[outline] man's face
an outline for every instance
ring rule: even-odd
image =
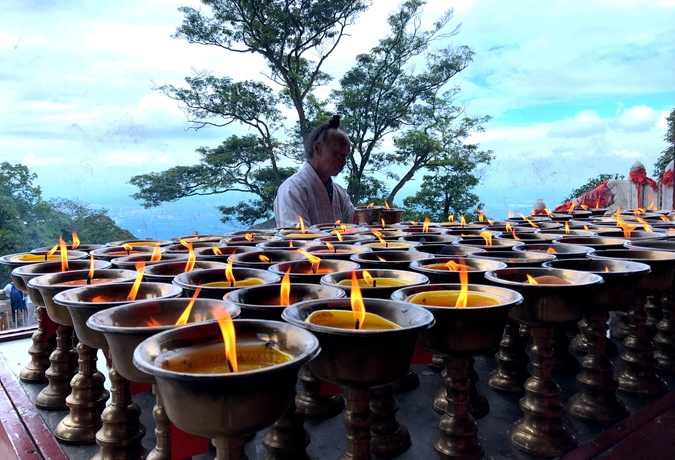
[[[347,134],[340,132],[333,132],[328,136],[326,140],[321,142],[320,148],[321,162],[321,167],[325,173],[333,177],[341,173],[345,165],[351,149],[351,144]]]

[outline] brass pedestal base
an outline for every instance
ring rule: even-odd
[[[161,394],[157,385],[153,385],[153,392],[156,397],[156,403],[153,409],[153,419],[155,422],[156,445],[147,456],[145,460],[171,460],[172,456],[171,442],[172,438],[171,434],[173,425],[168,418],[164,406]]]
[[[67,408],[66,403],[66,398],[71,392],[70,382],[77,372],[78,364],[78,355],[76,350],[72,348],[73,331],[73,327],[60,325],[56,332],[56,338],[57,346],[50,356],[50,367],[45,371],[45,375],[49,382],[47,386],[37,395],[35,402],[36,407],[43,410],[63,410]]]
[[[551,343],[554,331],[550,328],[533,327],[531,331],[533,342],[531,351],[532,375],[525,383],[525,395],[520,401],[520,406],[525,416],[509,428],[509,435],[511,443],[518,449],[534,455],[545,457],[555,458],[576,447],[577,441],[562,421],[565,410],[559,400],[560,388],[551,376],[553,350]]]
[[[527,344],[519,334],[519,326],[512,319],[507,319],[503,336],[499,346],[499,350],[495,355],[498,367],[489,375],[487,383],[491,389],[502,392],[512,394],[521,394],[524,392],[523,385],[525,381],[529,376],[527,366],[529,359],[525,350]]]
[[[440,371],[445,370],[445,365],[443,359],[443,357],[438,355],[432,355],[432,362],[426,365],[431,369]]]
[[[574,337],[570,343],[570,349],[577,353],[584,355],[588,353],[588,340],[583,332],[587,326],[587,320],[584,316],[577,324],[580,332]],[[611,358],[618,356],[618,346],[611,340],[607,336],[603,337],[606,357]]]
[[[299,374],[299,379],[301,383],[302,387],[295,397],[295,403],[297,408],[306,418],[322,420],[330,418],[340,414],[344,410],[345,404],[342,395],[334,395],[327,397],[321,397],[321,384],[319,380],[313,376],[307,367],[303,366]]]
[[[97,354],[98,350],[89,347],[80,342],[77,346],[79,361],[79,370],[70,383],[72,391],[65,401],[67,406],[70,410],[69,414],[60,421],[53,434],[60,442],[77,445],[94,443],[96,434],[102,425],[101,414],[109,397],[109,392],[104,389],[105,376],[96,370]]]
[[[211,441],[216,449],[216,455],[215,460],[249,460],[245,452],[245,438],[218,438]]]
[[[604,349],[607,326],[605,320],[605,312],[601,311],[588,312],[585,328],[582,332],[588,339],[588,354],[581,360],[581,372],[577,377],[581,390],[568,401],[567,409],[570,414],[580,419],[607,424],[611,424],[628,416],[629,412],[624,403],[615,396],[618,383],[614,377],[614,370],[612,362],[605,356]]]
[[[103,423],[102,427],[96,434],[96,443],[102,448],[91,460],[137,460],[146,457],[147,453],[141,443],[146,431],[145,426],[139,423],[140,407],[131,400],[130,382],[121,376],[114,366],[114,358],[109,373],[112,395],[111,404],[106,407],[101,416]]]
[[[393,394],[393,387],[390,385],[371,390],[370,407],[372,418],[370,428],[371,437],[370,444],[370,449],[372,453],[378,457],[388,458],[397,456],[407,451],[412,446],[410,434],[407,428],[397,420],[395,416],[399,409],[399,405]]]
[[[306,453],[306,449],[311,440],[309,434],[304,427],[304,417],[297,409],[293,401],[288,410],[283,414],[281,418],[274,423],[263,437],[262,443],[267,451],[267,453],[262,460],[314,460],[311,456]]]
[[[628,319],[628,314],[624,312],[614,312],[615,316],[614,321],[611,322],[610,330],[610,334],[612,338],[619,340],[624,340],[630,333],[630,329]]]
[[[646,333],[648,338],[653,339],[653,338],[657,331],[657,325],[662,319],[662,315],[661,298],[656,296],[648,296],[646,302],[645,307],[645,311],[647,315],[646,323]]]
[[[468,411],[476,420],[484,417],[489,413],[489,403],[486,397],[478,391],[476,385],[479,378],[478,373],[474,370],[475,358],[471,357],[469,363],[468,373],[470,382],[469,392]],[[432,406],[435,411],[441,414],[447,413],[447,392],[444,385],[435,395]],[[447,378],[447,371],[443,370],[442,376]]]
[[[469,359],[464,357],[451,357],[446,360],[447,376],[444,381],[447,395],[447,411],[441,418],[439,424],[440,436],[434,443],[434,449],[439,457],[444,460],[479,459],[483,457],[484,450],[477,437],[478,428],[474,418],[468,413],[469,389],[470,385],[468,369],[469,365]]]
[[[575,357],[570,354],[569,349],[570,341],[564,328],[555,328],[552,342],[552,346],[554,350],[552,361],[552,372],[557,374],[576,375],[580,369],[579,363]]]
[[[346,429],[346,451],[339,458],[339,460],[377,460],[370,450],[370,443],[371,439],[370,428],[372,418],[370,408],[370,389],[363,389],[347,388],[344,392],[346,403],[346,408],[343,414],[343,418]]]
[[[46,309],[43,307],[37,307],[38,328],[31,336],[32,343],[27,352],[31,356],[31,360],[20,372],[19,376],[21,381],[29,383],[46,383],[48,380],[45,374],[50,365],[49,357],[56,347],[56,336],[47,337],[47,328],[43,326],[42,315],[46,316]]]
[[[675,303],[675,293],[671,288],[661,297],[662,318],[656,326],[656,333],[653,338],[655,349],[654,355],[657,361],[657,371],[667,374],[675,374],[675,325],[673,322],[672,314]]]
[[[651,341],[646,336],[646,317],[645,306],[646,300],[644,296],[636,296],[634,305],[629,314],[630,334],[624,341],[624,350],[620,358],[624,365],[617,377],[619,384],[619,390],[626,393],[648,397],[658,397],[668,391],[668,385],[654,372],[658,363],[654,356],[654,347]]]

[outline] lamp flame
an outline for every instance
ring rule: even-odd
[[[587,206],[583,204],[580,205],[580,206],[583,210],[587,211],[589,209],[588,206]]]
[[[340,225],[341,221],[341,219],[339,219],[335,221],[334,224],[334,228],[338,227]]]
[[[216,255],[221,255],[223,254],[221,250],[217,247],[215,245],[212,249],[213,254]]]
[[[381,262],[386,262],[386,259],[378,255],[377,256],[378,260]]]
[[[61,270],[64,272],[69,270],[68,262],[68,256],[67,247],[62,237],[60,235],[59,239],[60,253],[61,266]]]
[[[159,322],[151,316],[150,315],[150,319],[146,322],[146,326],[151,327],[155,327],[162,326],[162,323]]]
[[[140,263],[135,264],[136,272],[137,270],[137,275],[133,285],[127,298],[128,301],[133,301],[135,300],[143,278],[145,269],[145,264],[142,262],[138,262]]]
[[[262,254],[260,254],[259,257],[260,261],[266,263],[270,262],[270,258]]]
[[[649,210],[655,210],[657,209],[654,203],[654,197],[653,195],[649,195],[648,197],[650,201],[650,203],[648,207],[646,208]]]
[[[455,308],[466,308],[468,301],[468,274],[467,270],[466,265],[462,264],[459,267],[459,275],[461,286],[460,293],[456,301]]]
[[[413,220],[411,220],[410,223],[414,226],[415,226],[419,223]]]
[[[459,269],[459,265],[455,262],[451,260],[444,265],[448,268],[449,271],[458,271]]]
[[[162,256],[159,243],[158,242],[155,246],[151,255],[150,262],[158,262],[160,261]]]
[[[343,239],[341,232],[336,230],[335,233],[337,237],[339,242],[343,242],[344,241],[344,237]]]
[[[365,307],[362,296],[355,270],[352,273],[351,294],[350,292],[351,307],[353,312],[353,316],[355,321],[355,329],[359,329],[362,327],[365,320]],[[364,280],[365,278],[365,271],[364,273]]]
[[[573,214],[573,210],[575,209],[576,205],[576,201],[573,201],[571,205],[569,211],[568,209],[568,214]]]
[[[236,351],[236,338],[232,319],[227,309],[212,308],[212,315],[217,319],[223,337],[225,354],[231,372],[235,373],[238,371],[238,367]]]
[[[280,291],[280,306],[290,306],[290,266],[282,279]]]
[[[387,201],[385,199],[385,203],[384,201],[386,209],[389,210],[391,209]]]
[[[244,237],[246,240],[250,242],[254,240],[254,238],[252,234],[250,233],[246,233]]]
[[[133,246],[125,243],[121,246],[125,249],[124,250],[128,252],[128,253],[133,250]]]
[[[335,247],[329,242],[326,242],[326,244],[327,248],[331,251],[335,251]]]
[[[630,238],[632,231],[638,226],[633,225],[623,222],[621,222],[619,226],[620,227],[622,228],[624,236],[624,238]]]
[[[381,232],[374,230],[371,232],[379,239],[380,243],[386,246],[387,244],[385,240],[384,241],[384,236]]]
[[[448,215],[448,221],[452,223],[453,221],[454,223],[454,215]]]
[[[72,234],[72,249],[75,250],[79,246],[81,242],[80,239],[79,239],[76,231],[73,231]]]
[[[174,325],[183,325],[187,324],[189,318],[195,301],[199,294],[202,288],[201,286],[198,286],[195,291],[191,299],[186,308],[182,313]]]
[[[427,233],[429,230],[430,219],[427,217],[425,217],[422,231],[423,233]]]
[[[609,271],[610,273],[609,267],[605,266],[604,269],[604,271],[608,273]]]
[[[293,241],[294,240],[289,240],[289,248],[294,248]]]
[[[94,255],[92,254],[90,254],[90,267],[88,275],[88,279],[91,280],[94,278],[95,264]]]
[[[466,220],[464,216],[465,215],[460,215],[460,223],[462,227],[465,227],[467,225]]]
[[[480,210],[476,210],[479,214],[478,218],[479,222],[483,222],[484,220],[484,211]]]
[[[489,225],[494,225],[494,220],[493,220],[489,218],[487,218],[487,223],[488,221]]]
[[[318,273],[319,267],[321,260],[320,258],[306,251],[301,249],[297,249],[296,252],[298,252],[302,254],[306,257],[307,257],[311,264],[311,269],[314,274]]]
[[[509,222],[506,222],[506,223],[505,227],[506,231],[512,231],[512,227]]]
[[[551,254],[557,254],[557,251],[554,249],[549,247],[546,252],[546,253]]]
[[[565,233],[568,235],[570,235],[570,230],[568,221],[567,223],[566,221],[564,225]]]
[[[485,244],[488,246],[492,246],[492,233],[488,231],[484,231],[479,234],[485,240]]]
[[[383,229],[386,228],[386,224],[384,219],[382,218],[380,219],[381,225]]]
[[[59,246],[59,244],[55,244],[47,253],[47,257],[52,255],[58,250]]]
[[[235,277],[234,277],[232,268],[233,266],[233,258],[229,257],[231,258],[228,258],[228,262],[227,266],[225,270],[225,274],[227,281],[231,283],[232,287],[236,281]]]
[[[372,276],[368,271],[364,270],[363,273],[363,278],[366,284],[373,286],[371,287],[376,287],[375,282]]]
[[[300,228],[302,234],[305,234],[306,232],[304,221],[302,217],[298,215],[299,216],[297,216],[299,220]]]
[[[517,238],[516,231],[516,230],[517,229],[513,228],[512,233],[513,238],[518,241],[521,240],[518,236]]]
[[[514,217],[514,212],[512,210],[508,210],[508,218],[510,219]]]
[[[554,216],[550,209],[546,208],[544,210],[548,217],[553,218]]]
[[[529,283],[532,284],[540,284],[530,275],[528,274],[526,275]]]
[[[588,231],[589,230],[589,226],[588,225],[584,225],[584,230]]]
[[[669,221],[668,217],[661,215],[660,218],[661,220],[666,222],[670,222],[670,219]]]
[[[374,204],[372,201],[371,203],[370,203],[365,207],[368,209],[373,208]]]

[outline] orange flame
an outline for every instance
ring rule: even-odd
[[[661,215],[660,218],[661,220],[666,222],[670,222],[670,220],[665,216]]]
[[[572,202],[572,203],[569,210],[568,209],[568,214],[572,214],[574,209],[575,209],[576,205],[576,202]]]
[[[588,231],[589,229],[588,225],[584,225],[584,230]]]
[[[455,308],[466,308],[468,301],[468,274],[467,270],[466,265],[462,264],[459,267],[459,275],[461,286],[460,293],[456,301]]]
[[[568,221],[567,223],[566,221],[564,225],[565,233],[568,235],[570,235],[570,230]]]
[[[460,215],[460,223],[462,227],[465,227],[467,225],[465,217],[462,215]]]
[[[390,207],[386,200],[385,201],[385,206],[387,210],[390,210]]]
[[[352,274],[351,293],[350,292],[351,307],[353,312],[353,316],[355,321],[355,329],[359,329],[363,324],[365,320],[366,313],[364,304],[363,299],[357,277],[355,272],[353,270]],[[364,280],[365,278],[365,271],[364,273]]]
[[[217,319],[223,337],[225,353],[231,372],[236,373],[238,370],[238,365],[236,351],[236,338],[232,319],[227,309],[212,308],[212,315]]]
[[[647,206],[647,210],[655,210],[657,209],[654,203],[654,197],[653,195],[649,195],[648,197],[650,201],[650,203],[648,207]]]
[[[609,268],[606,266],[604,268],[605,273],[606,272],[610,272]]]
[[[478,218],[479,222],[483,222],[484,220],[484,211],[480,210],[477,210],[477,211],[479,214]]]
[[[487,218],[487,223],[488,221],[489,225],[494,225],[494,220],[493,220],[489,218]]]
[[[518,214],[527,222],[534,228],[538,228],[538,227],[532,220],[525,216],[521,213],[519,212]]]
[[[410,223],[415,226],[419,223],[413,220],[411,220]]]
[[[384,219],[382,219],[384,218],[380,219],[381,225],[383,229],[386,228],[386,224]]]
[[[246,233],[244,237],[246,240],[250,242],[254,240],[254,238],[252,234],[250,233]]]
[[[302,217],[298,215],[299,216],[297,216],[299,220],[300,228],[302,234],[305,234],[306,232],[304,221]]]
[[[160,261],[162,256],[159,243],[158,242],[155,246],[151,255],[150,262],[158,262]]]
[[[341,221],[341,219],[339,219],[334,222],[334,227],[338,227],[340,225]]]
[[[213,254],[216,255],[221,255],[223,254],[221,250],[217,247],[215,245],[212,249]]]
[[[509,222],[506,222],[506,223],[505,227],[506,231],[512,231],[512,227]]]
[[[372,201],[371,204],[370,202],[367,206],[367,209],[373,208],[374,204]]]
[[[424,220],[422,232],[425,233],[429,231],[429,229],[430,219],[427,217],[426,216]]]
[[[588,206],[587,206],[583,204],[580,205],[580,206],[583,210],[587,211],[589,209]]]
[[[347,231],[347,229],[346,225],[342,224],[340,226],[342,231],[345,232],[343,231]]]
[[[529,283],[532,284],[540,284],[530,275],[528,274],[526,275]]]
[[[227,281],[231,283],[231,287],[236,281],[236,280],[233,274],[233,269],[232,271],[233,264],[233,260],[231,257],[228,259],[228,263],[227,266],[225,270],[225,273]]]
[[[451,260],[444,265],[448,268],[449,271],[458,271],[459,269],[459,265],[455,262]]]
[[[266,263],[270,262],[270,258],[264,255],[260,254],[259,257],[260,261]]]
[[[94,256],[93,254],[90,254],[90,268],[89,270],[88,277],[90,280],[94,278],[95,265]]]
[[[643,229],[648,232],[653,232],[653,231],[651,227],[648,223],[648,222],[641,218],[637,217],[636,218],[636,219],[639,223],[643,225]]]
[[[302,254],[306,257],[307,257],[311,264],[311,269],[314,274],[318,273],[319,267],[321,260],[320,258],[306,251],[301,249],[297,249],[296,252],[298,252]]]
[[[557,254],[557,251],[554,249],[549,247],[546,252],[546,253],[551,254]]]
[[[280,306],[290,306],[290,286],[291,288],[290,279],[290,266],[282,279],[280,291]]]
[[[198,286],[195,291],[191,299],[186,308],[182,313],[174,325],[185,325],[188,321],[194,304],[202,288],[201,286]]]
[[[492,233],[488,231],[484,231],[479,234],[485,240],[485,244],[488,246],[492,246]]]
[[[621,225],[622,220],[621,219],[621,208],[619,207],[616,212],[616,220],[617,224],[616,225],[620,227]]]
[[[508,210],[508,217],[509,219],[514,217],[514,212],[512,210]]]
[[[55,244],[47,253],[47,256],[51,256],[52,255],[58,250],[59,246],[59,244]]]
[[[384,262],[386,262],[386,259],[378,255],[377,254],[377,259],[378,257],[379,261]]]
[[[129,252],[133,250],[133,246],[132,246],[129,244],[123,244],[122,247],[123,247],[125,251]]]
[[[335,233],[337,237],[339,242],[343,242],[344,241],[344,237],[343,239],[341,232],[337,231],[335,231]]]
[[[150,315],[150,319],[146,322],[146,326],[151,327],[155,327],[162,326],[162,323],[159,322],[151,316]]]
[[[544,210],[548,217],[549,217],[553,218],[554,216],[550,209],[546,208]]]
[[[599,197],[596,201],[596,204],[595,209],[599,209],[600,205],[600,200]]]
[[[326,242],[326,244],[327,248],[331,251],[335,251],[335,247],[329,242]]]
[[[453,221],[454,223],[454,215],[448,215],[448,221],[452,223]]]
[[[516,229],[514,228],[512,231],[512,235],[515,241],[516,240],[518,241],[521,240],[518,236],[517,238],[516,232]]]
[[[373,230],[372,233],[379,239],[380,243],[386,246],[387,244],[383,237],[385,236],[380,232],[375,230]]]
[[[142,262],[138,262],[140,263],[135,264],[136,272],[137,270],[137,275],[133,285],[127,298],[128,301],[133,301],[135,300],[143,278],[145,269],[145,264]]]
[[[69,268],[68,263],[68,258],[67,247],[62,237],[60,235],[59,240],[60,252],[61,268],[62,272],[68,271]]]
[[[363,278],[366,284],[368,284],[374,287],[376,287],[375,282],[372,276],[368,271],[364,270],[363,273]]]
[[[622,228],[625,239],[630,237],[632,232],[638,226],[633,225],[623,222],[621,222],[619,226]]]
[[[73,231],[72,234],[72,241],[73,241],[72,245],[72,249],[75,250],[79,246],[81,242],[80,239],[79,239],[76,231]]]

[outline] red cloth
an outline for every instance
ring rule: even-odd
[[[658,192],[658,186],[656,182],[652,178],[647,177],[645,169],[638,169],[638,170],[630,172],[629,176],[632,184],[636,185],[637,193],[637,201],[638,207],[642,207],[642,188],[647,185],[648,185],[652,188],[654,192]]]
[[[673,186],[675,182],[675,174],[673,170],[666,170],[662,178],[658,180],[664,185],[664,186],[669,187]]]
[[[584,205],[590,208],[603,207],[607,207],[612,203],[614,196],[610,189],[608,188],[607,181],[605,181],[596,188],[585,193],[575,200],[569,201],[560,205],[553,210],[557,212],[568,211],[571,207],[574,202],[576,207]]]

